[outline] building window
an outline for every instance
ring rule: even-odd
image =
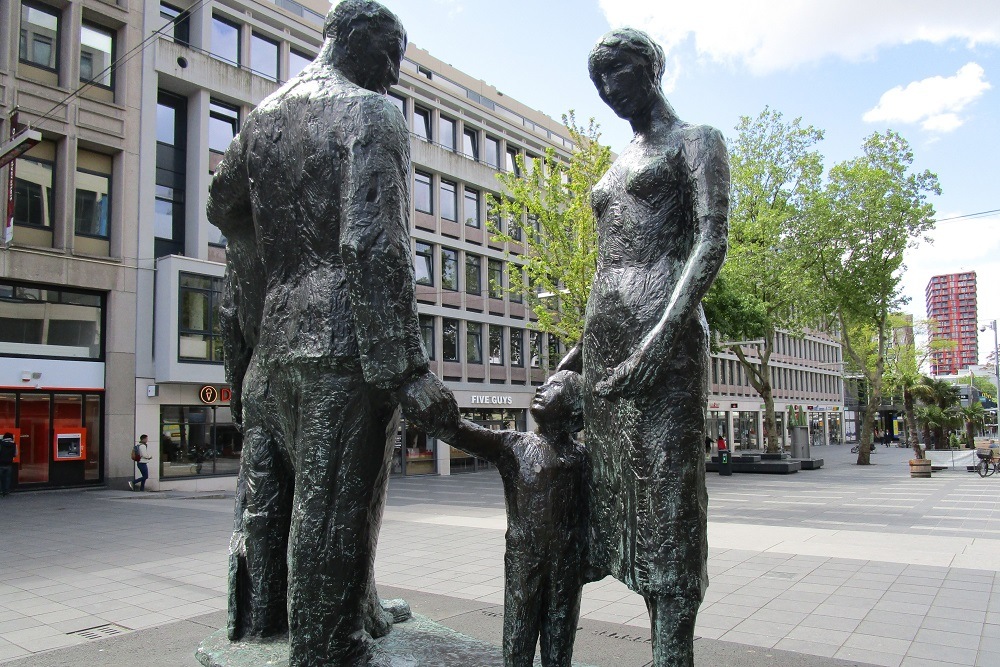
[[[515,174],[516,176],[520,176],[520,170],[517,163],[517,157],[519,152],[517,148],[508,147],[506,153],[506,171]]]
[[[90,24],[84,23],[81,28],[80,80],[109,88],[113,87],[113,68],[115,45],[115,33],[110,30]]]
[[[542,340],[542,332],[538,331],[531,331],[529,334],[529,342],[530,366],[533,368],[541,368]]]
[[[450,221],[457,221],[457,188],[456,184],[442,179],[440,182],[440,196],[441,218]]]
[[[497,259],[488,259],[489,294],[490,298],[499,299],[503,299],[503,274],[502,261]]]
[[[469,158],[478,161],[479,157],[478,144],[478,134],[475,130],[469,129],[465,129],[463,133],[463,154]]]
[[[211,31],[211,55],[216,58],[238,66],[241,62],[240,55],[241,49],[240,28],[237,24],[213,15]]]
[[[429,214],[433,214],[432,192],[432,177],[428,174],[419,171],[415,171],[414,202],[416,212],[417,211]]]
[[[510,355],[511,365],[517,367],[523,367],[524,363],[523,356],[523,329],[519,328],[510,328]]]
[[[504,365],[503,340],[503,327],[499,326],[490,325],[489,330],[490,356],[490,365]]]
[[[213,475],[237,475],[242,447],[242,437],[232,420],[231,408],[227,405],[204,406],[160,405],[160,452],[161,478],[172,478]]]
[[[160,90],[158,94],[156,120],[157,152],[156,159],[158,167],[156,171],[154,213],[154,257],[175,254],[183,254],[185,237],[186,136],[187,99]]]
[[[442,354],[444,361],[456,362],[460,362],[458,339],[458,332],[459,324],[458,320],[442,318],[442,339],[443,343],[442,348]]]
[[[189,44],[190,38],[190,13],[186,10],[182,10],[166,3],[160,2],[160,16],[173,24],[172,28],[166,28],[163,32],[168,35],[172,36],[174,41],[185,45]]]
[[[477,255],[466,253],[466,276],[465,280],[467,293],[477,295],[481,295],[481,280],[482,258]]]
[[[51,229],[53,222],[53,212],[54,162],[51,158],[55,157],[55,143],[44,141],[16,160],[14,192],[14,224]]]
[[[416,283],[423,285],[433,286],[434,282],[433,277],[433,246],[425,243],[417,242],[415,254],[415,267]]]
[[[431,115],[429,110],[415,105],[413,113],[413,133],[419,138],[428,142],[432,141],[431,125],[430,121]]]
[[[313,61],[313,57],[298,52],[294,50],[290,50],[289,55],[289,79],[290,79],[296,76],[308,65]]]
[[[209,150],[219,153],[224,153],[240,129],[239,118],[239,108],[213,99],[210,103],[209,112],[208,134]]]
[[[482,364],[483,360],[482,355],[482,324],[474,322],[466,322],[467,361],[469,364]]]
[[[222,363],[223,359],[222,339],[219,320],[219,307],[221,300],[223,278],[186,273],[179,274],[179,306],[178,331],[179,335],[178,358],[182,360],[189,360]]]
[[[442,115],[439,118],[439,142],[441,146],[451,151],[455,151],[455,132],[456,126],[455,121]]]
[[[521,291],[508,291],[508,297],[511,302],[516,303],[522,303],[523,299]],[[521,267],[515,264],[511,269],[512,264],[508,264],[508,271],[515,270],[522,279],[520,284],[523,285],[523,273]],[[509,283],[507,288],[510,288]]]
[[[479,228],[481,225],[480,220],[479,191],[466,187],[464,191],[464,212],[465,224],[470,227]]]
[[[445,248],[441,248],[441,269],[442,275],[441,286],[443,290],[458,291],[458,251],[453,249]]]
[[[484,159],[485,163],[495,169],[499,169],[500,163],[500,143],[498,139],[487,135],[485,139],[485,144]]]
[[[406,99],[403,97],[393,93],[388,94],[389,101],[393,103],[402,115],[405,120],[406,117],[406,112],[405,108],[406,104]]]
[[[419,323],[421,334],[421,340],[429,360],[434,360],[435,356],[434,347],[434,317],[427,315],[419,315]]]
[[[250,55],[250,67],[256,73],[273,81],[278,81],[279,61],[279,47],[278,43],[255,32],[251,34]]]
[[[43,286],[0,281],[0,354],[18,356],[36,356],[99,360],[104,358],[103,344],[104,300],[100,294]]]
[[[75,231],[77,235],[108,238],[111,203],[110,199],[111,185],[112,157],[80,150],[77,159],[75,215]]]
[[[21,26],[19,46],[19,59],[23,62],[54,71],[58,66],[58,51],[60,15],[56,10],[42,5],[36,5],[26,2],[22,2],[21,11]]]

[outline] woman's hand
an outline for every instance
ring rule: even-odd
[[[659,363],[650,363],[644,350],[639,350],[622,363],[616,367],[607,369],[607,377],[595,384],[594,393],[601,397],[610,399],[631,397],[644,393],[654,385],[658,375]]]

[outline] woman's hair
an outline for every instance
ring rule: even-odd
[[[649,67],[654,82],[661,82],[665,69],[665,55],[663,49],[645,32],[631,28],[619,28],[611,31],[604,35],[591,50],[588,60],[588,66],[592,80],[596,71],[600,72],[618,52],[623,51],[629,52],[645,60]]]

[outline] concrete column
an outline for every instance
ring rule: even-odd
[[[208,126],[210,93],[202,88],[188,97],[186,164],[185,241],[184,256],[202,259],[207,259],[207,246],[209,239],[207,215],[204,206],[208,196],[208,188],[210,180],[208,154]]]
[[[53,178],[54,191],[53,240],[53,248],[68,250],[73,250],[75,195],[75,179],[77,148],[77,140],[75,136],[69,136],[58,142],[56,146],[56,163]]]
[[[290,44],[285,40],[281,40],[279,43],[279,56],[278,79],[282,82],[289,80]]]
[[[82,16],[82,3],[73,3],[62,13],[60,25],[59,48],[59,83],[61,87],[75,89],[79,84],[79,71],[80,35]]]
[[[207,51],[211,51],[211,28],[212,16],[211,5],[208,5],[190,15],[189,21],[190,29],[190,45]]]

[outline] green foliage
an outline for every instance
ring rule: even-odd
[[[980,392],[984,396],[996,402],[997,389],[995,383],[990,378],[979,376],[974,376],[972,379],[973,384]]]
[[[891,314],[906,302],[901,291],[904,250],[914,246],[934,228],[934,208],[927,200],[928,194],[940,194],[937,177],[928,171],[912,173],[913,154],[908,143],[897,133],[889,131],[884,134],[875,133],[866,139],[862,156],[836,165],[831,169],[826,186],[812,209],[808,224],[797,231],[811,260],[806,266],[819,288],[814,303],[822,312],[836,314],[843,349],[868,381],[870,391],[858,463],[867,465],[873,421],[881,402],[887,350],[891,335]]]
[[[755,356],[746,357],[742,345],[727,346],[738,358],[751,384],[765,402],[765,430],[769,451],[777,451],[773,401],[770,383],[769,362],[776,330],[801,330],[805,323],[801,303],[809,298],[810,288],[800,269],[803,254],[792,231],[804,215],[808,204],[820,187],[823,170],[822,157],[813,147],[823,136],[822,130],[802,125],[800,118],[787,122],[779,112],[766,107],[757,117],[742,116],[736,128],[737,134],[729,143],[731,179],[731,204],[727,261],[703,302],[711,329],[724,341],[762,340]]]
[[[596,269],[597,249],[596,225],[590,204],[590,192],[611,165],[610,149],[600,144],[599,127],[592,118],[586,128],[578,127],[572,112],[562,118],[576,147],[567,163],[559,158],[553,149],[548,149],[540,165],[518,159],[517,172],[498,172],[497,177],[504,190],[501,198],[488,197],[491,221],[488,229],[495,241],[523,245],[523,271],[509,271],[509,292],[524,295],[526,303],[539,318],[535,328],[557,336],[570,346],[581,340],[587,301]],[[505,221],[502,230],[497,220]]]

